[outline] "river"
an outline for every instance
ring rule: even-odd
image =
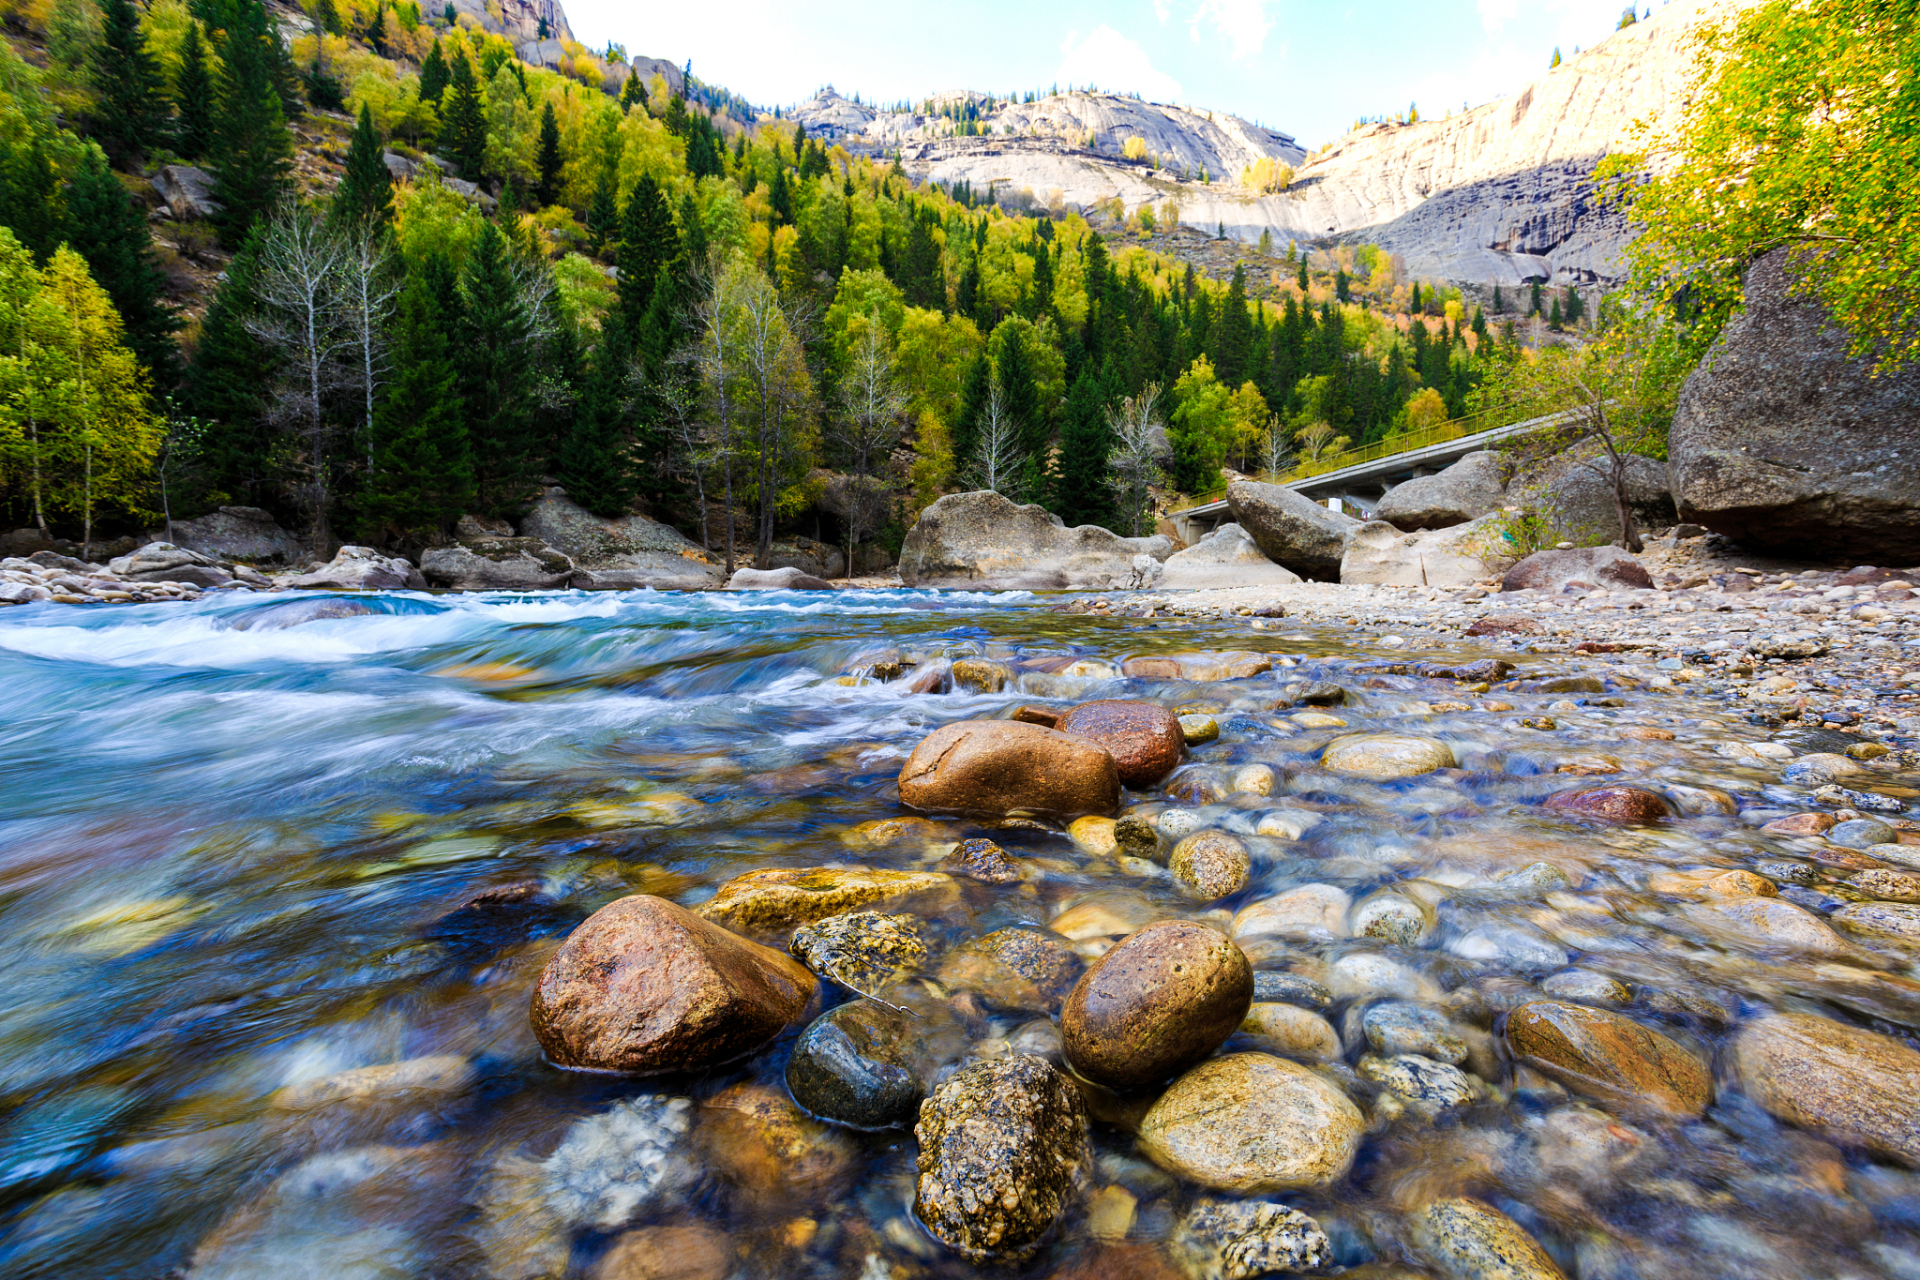
[[[1326,1068],[1369,1107],[1369,1128],[1353,1170],[1334,1187],[1284,1197],[1326,1230],[1335,1266],[1419,1276],[1406,1215],[1433,1195],[1472,1193],[1524,1225],[1573,1277],[1920,1275],[1920,1180],[1896,1163],[1776,1120],[1729,1081],[1729,1039],[1761,1012],[1786,1008],[1911,1038],[1920,1003],[1907,952],[1849,940],[1818,956],[1648,884],[1652,874],[1701,867],[1759,870],[1814,919],[1850,901],[1830,860],[1759,830],[1762,821],[1817,806],[1758,761],[1719,749],[1767,734],[1684,692],[1651,694],[1578,659],[1507,654],[1522,676],[1597,676],[1584,692],[1478,690],[1405,672],[1405,663],[1484,658],[1492,649],[1374,650],[1341,628],[1055,614],[1045,597],[896,592],[319,597],[234,598],[113,608],[40,605],[0,611],[0,937],[0,1273],[10,1277],[524,1277],[597,1274],[621,1229],[663,1223],[699,1228],[684,1267],[620,1275],[974,1276],[912,1223],[912,1132],[829,1135],[840,1162],[817,1182],[758,1186],[747,1157],[672,1137],[672,1108],[744,1081],[777,1084],[791,1036],[719,1076],[628,1080],[559,1072],[544,1062],[526,1024],[532,982],[561,937],[602,905],[636,892],[696,905],[730,877],[765,866],[927,867],[977,825],[955,820],[876,847],[859,824],[903,816],[893,781],[913,744],[944,722],[1096,697],[1142,697],[1215,718],[1221,730],[1162,791],[1126,798],[1151,810],[1172,797],[1252,848],[1253,884],[1221,905],[1191,902],[1164,873],[1090,852],[1040,824],[990,833],[1028,866],[1020,886],[973,893],[942,944],[1006,924],[1045,924],[1092,894],[1135,914],[1213,919],[1307,882],[1360,898],[1396,883],[1431,917],[1404,946],[1329,931],[1249,944],[1255,968],[1301,975],[1329,992],[1346,1059]],[[1664,1122],[1589,1100],[1508,1061],[1499,1018],[1566,968],[1715,1069],[1716,1097],[1702,1115]],[[1141,1158],[1123,1124],[1098,1122],[1088,1190],[1122,1189],[1073,1208],[1027,1274],[1173,1275],[1157,1249],[1195,1192]],[[1479,1098],[1436,1115],[1378,1103],[1352,1070],[1366,1047],[1350,956],[1372,954],[1399,975],[1380,989],[1444,1009],[1465,1043]],[[1449,742],[1459,767],[1394,782],[1338,777],[1314,766],[1329,740],[1361,729],[1417,733]],[[1058,674],[1068,661],[1231,650],[1268,654],[1272,670],[1202,683]],[[1541,808],[1552,791],[1624,778],[1667,795],[1674,816],[1654,826],[1603,827]],[[1006,661],[1018,678],[1001,693],[920,694],[858,673],[880,658],[925,666],[964,655]],[[667,1135],[654,1181],[624,1200],[606,1185],[603,1119],[618,1112]],[[991,1008],[974,1026],[976,1054],[1046,1034]],[[1307,680],[1342,685],[1345,704],[1287,707],[1286,689]],[[548,1183],[558,1179],[596,1207],[567,1219]],[[1271,767],[1271,795],[1235,787],[1247,764]],[[709,1239],[729,1241],[732,1260],[696,1269]],[[385,1083],[325,1094],[342,1077]]]

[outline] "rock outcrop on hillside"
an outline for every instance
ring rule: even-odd
[[[902,583],[911,587],[982,589],[1121,589],[1146,585],[1159,575],[1160,563],[1173,553],[1173,541],[1163,536],[1125,538],[1097,526],[1062,527],[1039,505],[1019,505],[991,490],[943,496],[923,511],[903,544],[899,567]]]
[[[1847,341],[1818,302],[1795,294],[1787,249],[1759,259],[1747,274],[1744,313],[1733,321],[1683,387],[1669,437],[1668,470],[1680,516],[1755,548],[1811,557],[1862,558],[1878,565],[1920,564],[1920,370],[1872,377],[1870,359],[1847,356]]]
[[[572,41],[574,37],[563,8],[554,0],[441,0],[434,7],[436,12],[450,2],[457,19],[469,19],[483,30],[502,35],[516,45],[539,40],[541,36],[541,20],[545,18],[548,38]]]

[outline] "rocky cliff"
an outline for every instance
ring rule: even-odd
[[[1416,277],[1513,284],[1527,280],[1612,281],[1621,273],[1620,252],[1632,234],[1620,212],[1596,199],[1590,176],[1601,157],[1634,144],[1634,121],[1671,121],[1693,76],[1691,34],[1701,18],[1744,0],[1681,0],[1562,63],[1515,94],[1446,119],[1366,126],[1308,158],[1294,139],[1231,116],[1095,93],[1063,93],[1031,104],[995,103],[981,115],[982,135],[960,137],[940,108],[956,101],[988,105],[978,94],[934,100],[931,112],[888,113],[845,99],[828,88],[791,115],[851,149],[895,154],[916,178],[947,184],[963,181],[1006,202],[1088,208],[1117,197],[1128,209],[1174,201],[1185,223],[1251,242],[1270,231],[1276,241],[1315,244],[1369,241],[1401,254]],[[1237,184],[1243,167],[1265,157],[1297,166],[1294,182],[1283,194],[1261,195]],[[1129,137],[1140,137],[1157,164],[1122,158]]]

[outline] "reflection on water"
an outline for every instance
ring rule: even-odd
[[[730,1073],[638,1082],[558,1073],[542,1063],[525,1017],[532,983],[558,939],[607,901],[641,891],[693,905],[734,874],[764,866],[930,867],[979,826],[958,821],[862,827],[901,814],[892,781],[911,746],[941,722],[1102,696],[1144,697],[1215,718],[1222,732],[1159,792],[1127,800],[1238,834],[1254,855],[1254,884],[1226,903],[1195,906],[1158,867],[1038,825],[992,833],[1025,867],[1020,884],[975,887],[928,935],[942,949],[1010,924],[1055,925],[1089,958],[1145,920],[1184,915],[1216,920],[1311,885],[1326,925],[1242,932],[1273,1008],[1318,1006],[1338,1038],[1289,1049],[1363,1102],[1370,1126],[1352,1174],[1332,1192],[1285,1197],[1326,1229],[1336,1267],[1389,1268],[1420,1256],[1412,1222],[1437,1196],[1476,1195],[1529,1228],[1570,1277],[1920,1275],[1920,1180],[1776,1120],[1730,1083],[1725,1049],[1734,1030],[1769,1008],[1802,1010],[1904,1037],[1920,1013],[1909,955],[1857,937],[1817,946],[1661,873],[1756,868],[1814,918],[1852,899],[1832,856],[1757,829],[1806,801],[1762,761],[1717,749],[1760,731],[1710,720],[1714,708],[1609,682],[1601,695],[1488,690],[1396,672],[1428,654],[1371,654],[1336,632],[1058,615],[1034,598],[890,593],[231,600],[100,610],[37,606],[0,613],[0,778],[0,981],[0,1274],[121,1277],[961,1276],[976,1274],[914,1227],[912,1136],[792,1126],[778,1106],[792,1034]],[[1719,1066],[1706,1116],[1675,1121],[1569,1094],[1508,1058],[1498,1019],[1545,991],[1618,1008]],[[1160,1248],[1198,1193],[1141,1158],[1120,1116],[1095,1124],[1091,1185],[1028,1275],[1175,1275]],[[1368,1010],[1384,995],[1438,1008],[1475,1100],[1441,1108],[1408,1104],[1366,1063]],[[1318,769],[1321,748],[1357,728],[1442,737],[1460,767],[1379,783]],[[1629,780],[1666,794],[1678,816],[1656,827],[1598,827],[1540,806],[1573,779]],[[1241,679],[1125,679],[1061,662],[1224,649],[1270,654],[1274,669]],[[960,995],[965,1051],[980,1056],[1049,1046],[1033,1012]],[[1008,663],[1015,683],[992,694],[911,692],[913,672],[961,656]],[[1228,1049],[1285,1048],[1293,1016]],[[1347,692],[1291,707],[1288,686],[1318,680]],[[1608,673],[1543,658],[1518,675]]]

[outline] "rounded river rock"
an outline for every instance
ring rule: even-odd
[[[1113,947],[1082,976],[1069,995],[1060,1017],[1066,1060],[1086,1079],[1116,1089],[1130,1089],[1166,1079],[1205,1057],[1239,1029],[1251,1006],[1254,987],[1252,970],[1240,948],[1216,929],[1186,921],[1165,921],[1147,925]]]

